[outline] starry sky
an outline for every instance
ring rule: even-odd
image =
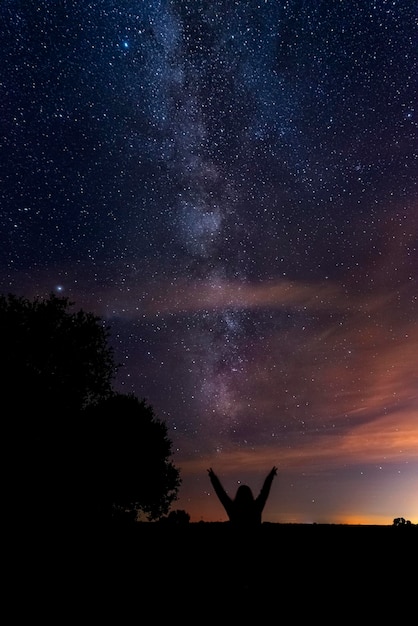
[[[0,5],[2,60],[0,67],[1,176],[0,183],[0,291],[31,298],[61,293],[81,308],[101,316],[109,327],[119,371],[114,388],[146,399],[166,425],[183,483],[173,508],[187,510],[192,521],[224,521],[227,517],[211,488],[206,471],[211,465],[232,496],[240,482],[248,483],[256,494],[272,465],[279,467],[262,519],[272,522],[390,524],[398,516],[418,524],[418,6],[415,0],[95,0],[2,0]]]

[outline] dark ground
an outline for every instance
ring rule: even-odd
[[[42,536],[35,532],[27,542],[7,545],[8,558],[3,561],[3,607],[13,623],[40,621],[44,624],[124,624],[161,626],[175,621],[184,624],[201,625],[280,624],[285,621],[300,626],[311,623],[383,626],[388,621],[414,623],[417,612],[418,527],[272,524],[265,524],[251,537],[235,534],[227,524],[197,523],[178,528],[149,523],[123,527],[78,529],[72,532],[44,528]]]
[[[418,527],[273,524],[265,524],[252,536],[234,533],[227,524],[198,523],[172,528],[154,524],[143,524],[134,529],[113,529],[109,550],[110,582],[112,591],[109,597],[124,609],[137,603],[162,619],[164,614],[186,618],[192,623],[200,624],[230,621],[261,622],[320,620],[324,622],[378,623],[389,619],[410,620],[416,612],[417,593],[416,580]]]

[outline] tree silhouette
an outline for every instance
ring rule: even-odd
[[[103,518],[111,515],[116,522],[122,516],[135,514],[148,520],[155,520],[166,514],[172,502],[176,500],[181,481],[179,471],[170,459],[172,451],[172,443],[167,434],[167,427],[164,422],[157,418],[151,405],[131,394],[115,394],[97,405],[88,407],[84,412],[86,427],[90,431],[89,447],[86,455],[87,463],[96,468],[92,475],[93,483],[99,496],[98,507],[102,509]]]
[[[108,342],[110,331],[99,317],[81,310],[72,312],[73,304],[67,298],[50,295],[48,299],[32,301],[10,294],[0,296],[0,344],[3,352],[0,361],[0,387],[4,407],[3,440],[8,452],[8,475],[3,495],[8,513],[12,519],[27,522],[38,532],[54,524],[95,519],[99,523],[99,514],[110,517],[110,512],[130,511],[132,515],[141,510],[149,519],[155,519],[167,512],[172,501],[176,498],[180,483],[179,472],[169,460],[171,445],[165,424],[155,418],[152,407],[134,397],[113,393],[112,384],[118,368],[114,361],[114,353]]]

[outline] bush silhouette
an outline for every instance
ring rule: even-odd
[[[409,520],[405,520],[405,518],[401,517],[397,517],[399,518],[394,518],[393,523],[394,526],[398,526],[411,525],[411,521]]]
[[[190,516],[187,512],[183,510],[178,509],[170,511],[168,515],[160,519],[160,522],[166,525],[170,526],[183,527],[187,526],[190,522]]]

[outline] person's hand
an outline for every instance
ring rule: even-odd
[[[212,468],[211,467],[207,470],[209,477],[213,477],[214,476],[214,472]]]
[[[271,471],[271,473],[273,476],[277,475],[278,468],[275,466],[274,465]]]

